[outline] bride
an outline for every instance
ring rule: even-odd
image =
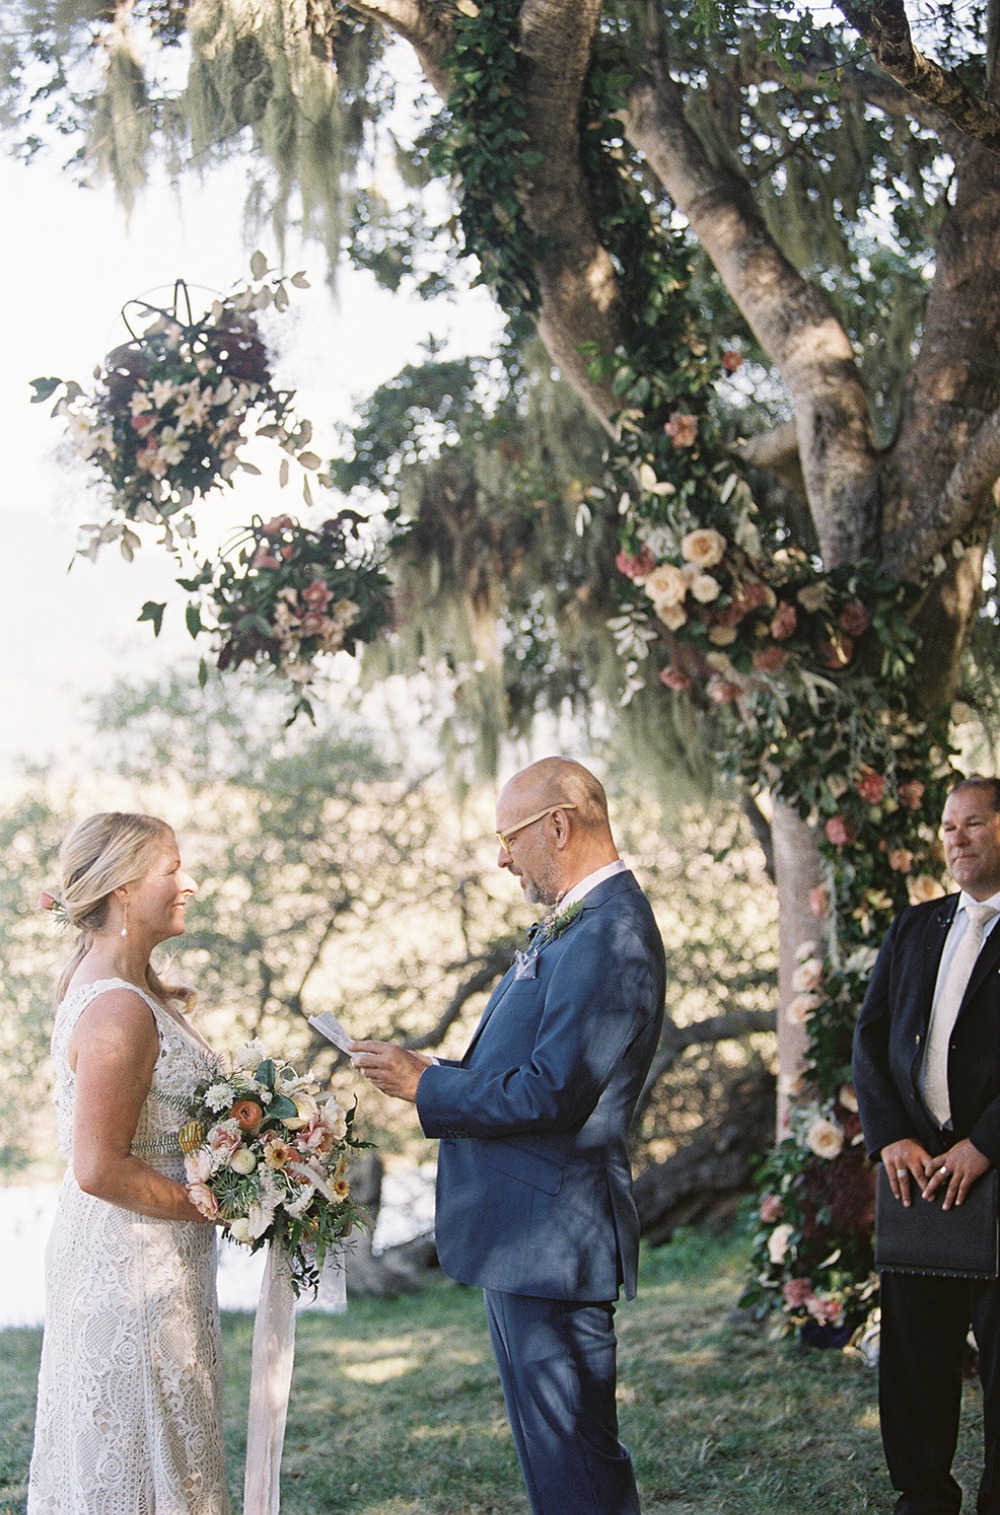
[[[61,848],[62,896],[56,907],[79,933],[76,949],[58,981],[52,1047],[59,1143],[69,1162],[46,1255],[46,1312],[26,1515],[229,1515],[221,1431],[221,1361],[216,1282],[216,1231],[187,1196],[178,1139],[193,1088],[216,1068],[215,1056],[187,1020],[192,991],[162,983],[149,962],[154,947],[184,930],[185,906],[196,885],[183,869],[173,831],[150,816],[110,813],[94,815],[72,830]]]

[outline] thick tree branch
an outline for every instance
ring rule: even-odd
[[[995,153],[1000,153],[1000,110],[971,91],[956,73],[945,69],[926,57],[914,46],[903,0],[877,0],[870,5],[855,4],[848,0],[838,0],[838,6],[850,24],[858,31],[874,59],[884,71],[917,98],[925,102],[966,136]]]
[[[424,1034],[404,1040],[402,1044],[407,1050],[421,1051],[438,1046],[451,1026],[459,1017],[466,1004],[471,997],[489,987],[510,965],[512,955],[511,942],[496,943],[481,960],[481,966],[461,984],[434,1026]]]
[[[382,24],[385,28],[411,44],[432,86],[445,100],[450,92],[450,85],[444,62],[453,45],[454,33],[443,8],[426,0],[346,0],[349,8],[368,20]]]
[[[669,1019],[665,1020],[660,1042],[638,1100],[633,1118],[633,1126],[640,1120],[659,1081],[673,1066],[685,1050],[692,1046],[712,1045],[725,1040],[737,1040],[753,1033],[774,1031],[776,1022],[775,1011],[733,1011],[726,1014],[710,1017],[686,1026],[679,1026]]]
[[[685,119],[680,89],[664,70],[636,84],[628,98],[627,127],[630,140],[642,152],[678,208],[683,212],[763,347],[779,367],[793,397],[800,456],[812,513],[827,566],[873,554],[877,533],[876,455],[866,399],[849,338],[823,293],[799,274],[776,245],[742,180],[726,167],[712,162]]]
[[[908,555],[901,565],[903,577],[914,576],[925,563],[937,553],[945,550],[954,539],[971,532],[982,535],[984,500],[992,497],[995,506],[997,484],[1000,479],[1000,410],[986,416],[958,459],[941,495],[917,528],[912,530],[908,543]]]

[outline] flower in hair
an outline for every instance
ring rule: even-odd
[[[39,896],[38,903],[39,908],[51,912],[57,922],[61,925],[67,925],[71,924],[69,913],[63,901],[47,891],[42,891]]]

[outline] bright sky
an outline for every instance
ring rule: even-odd
[[[237,163],[213,172],[204,185],[185,181],[180,198],[165,183],[148,189],[128,225],[110,189],[82,190],[50,160],[26,167],[0,156],[0,193],[7,233],[0,244],[6,353],[0,372],[0,404],[4,441],[0,507],[5,572],[0,595],[0,773],[21,755],[40,760],[73,747],[80,728],[80,696],[105,688],[120,674],[141,681],[181,659],[196,663],[198,652],[184,629],[171,560],[151,542],[129,566],[109,547],[95,566],[79,558],[68,575],[80,523],[96,518],[86,471],[57,461],[63,424],[49,415],[51,404],[31,405],[30,380],[46,374],[86,381],[106,352],[128,338],[119,310],[133,296],[167,299],[177,277],[210,291],[225,291],[248,276],[249,252],[242,235],[243,176]],[[290,254],[285,271],[305,268],[313,288],[297,294],[281,325],[281,383],[299,392],[298,410],[320,429],[324,422],[351,416],[352,402],[411,360],[429,332],[464,351],[486,350],[498,326],[495,308],[484,292],[435,306],[378,291],[370,279],[344,270],[336,301],[325,287],[322,255],[309,250]],[[200,518],[219,523],[218,540],[253,513],[298,512],[296,491],[243,477],[234,491],[202,504]],[[160,639],[134,620],[145,599],[172,599]],[[330,496],[316,509],[315,521],[330,513]]]

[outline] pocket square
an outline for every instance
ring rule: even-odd
[[[528,951],[518,951],[515,956],[514,965],[514,975],[516,980],[538,977],[538,955],[536,950],[529,949]]]

